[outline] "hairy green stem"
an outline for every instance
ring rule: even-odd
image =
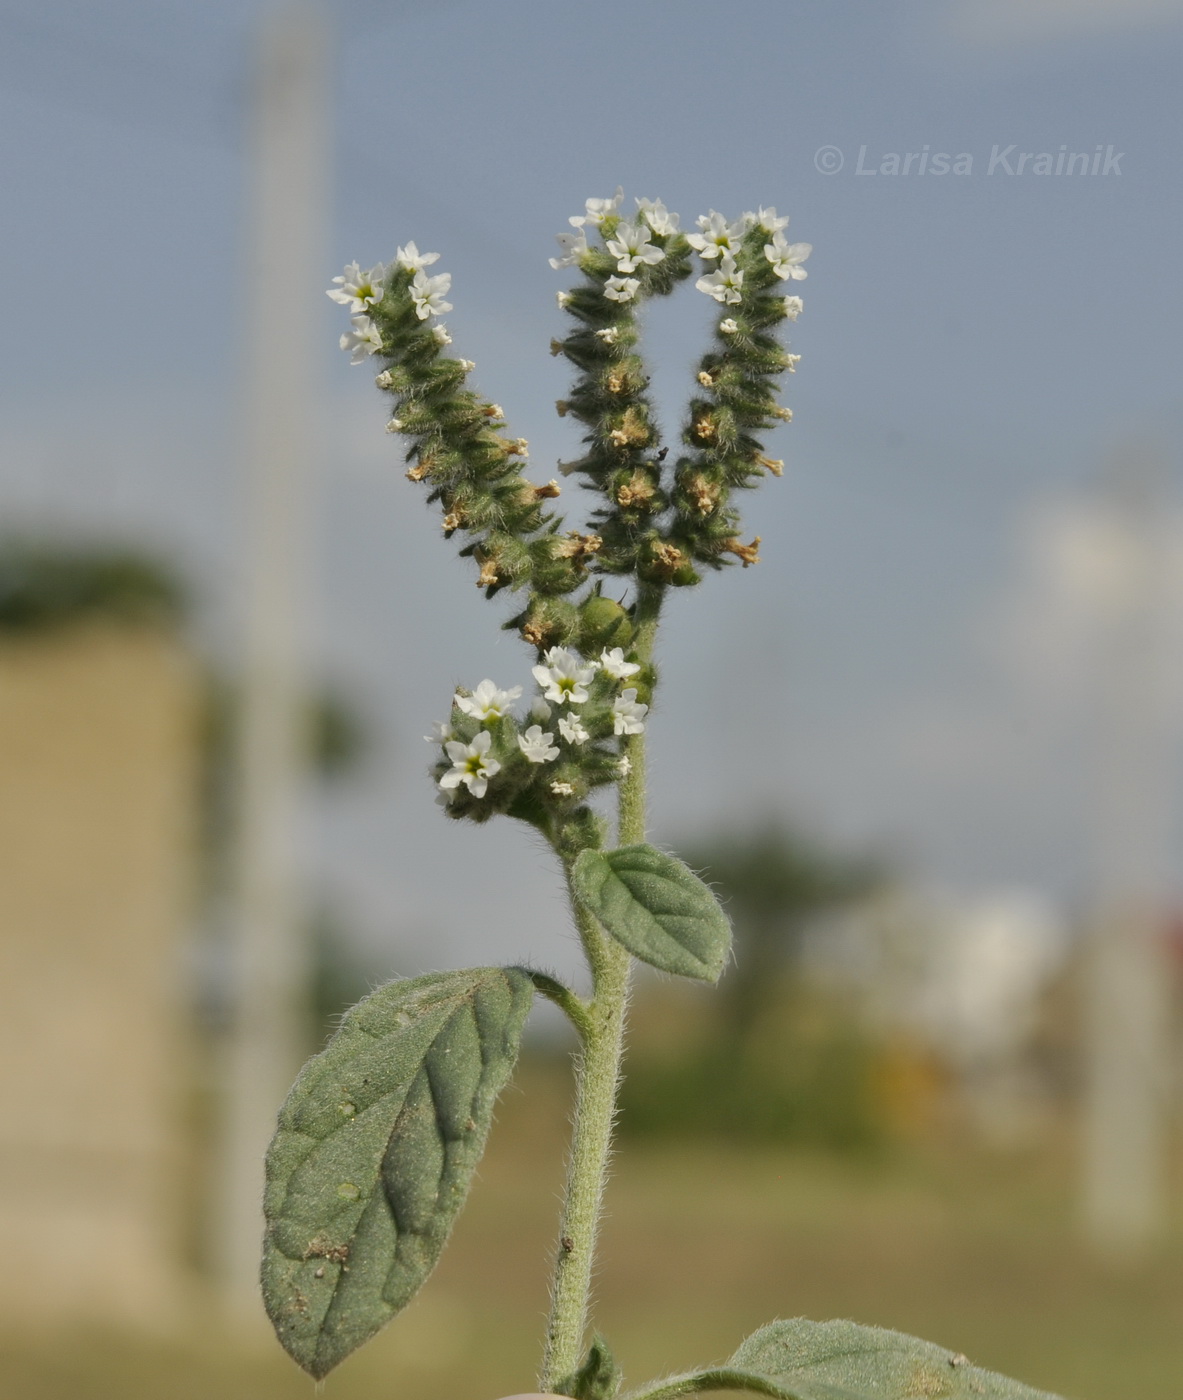
[[[595,919],[580,906],[571,890],[571,905],[592,975],[593,989],[577,1072],[577,1089],[565,1198],[553,1276],[551,1309],[539,1389],[551,1393],[570,1378],[580,1365],[586,1328],[597,1233],[609,1162],[624,1039],[631,958],[625,949],[604,934]],[[645,734],[631,736],[626,747],[631,767],[620,783],[618,842],[624,845],[645,840]],[[635,655],[644,666],[651,661],[661,599],[660,590],[643,588],[637,599]]]
[[[580,931],[596,973],[596,992],[591,1005],[590,1025],[579,1060],[577,1097],[560,1238],[555,1257],[551,1311],[539,1388],[552,1392],[576,1371],[582,1356],[597,1232],[609,1158],[627,1000],[630,957],[626,951],[605,937],[589,914],[579,912]]]

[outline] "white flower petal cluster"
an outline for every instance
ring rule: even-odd
[[[488,756],[493,738],[488,730],[483,730],[475,736],[472,743],[467,745],[459,741],[448,741],[445,746],[448,757],[454,766],[439,779],[439,787],[446,792],[457,788],[463,783],[475,798],[482,798],[487,791],[488,779],[501,770],[500,762]]]
[[[636,701],[637,691],[634,687],[623,691],[621,696],[614,700],[612,708],[614,732],[617,736],[639,734],[644,731],[643,719],[649,707],[645,704]]]
[[[772,264],[776,276],[783,280],[801,280],[807,277],[807,272],[800,266],[808,257],[812,250],[812,245],[805,243],[788,244],[782,233],[778,231],[774,235],[772,241],[764,247],[765,255]]]
[[[331,279],[338,286],[327,290],[327,295],[336,302],[349,308],[351,313],[362,314],[383,298],[387,267],[380,262],[366,271],[362,271],[358,263],[354,262],[346,265],[343,275]]]
[[[432,333],[434,337],[441,346],[445,346],[452,343],[452,338],[445,325],[442,321],[432,328]]]
[[[410,289],[412,298],[415,303],[417,315],[420,320],[426,320],[429,316],[438,315],[453,309],[452,304],[443,299],[450,289],[452,275],[445,273],[430,277],[420,268],[416,273]]]
[[[665,259],[665,251],[651,242],[651,231],[647,225],[621,222],[617,227],[614,237],[606,241],[607,250],[618,259],[617,268],[620,273],[630,273],[636,270],[638,263],[653,265]]]
[[[606,648],[602,651],[599,664],[604,673],[615,680],[624,680],[634,675],[641,669],[639,664],[627,662],[624,657],[623,648],[617,647],[610,651]]]
[[[568,716],[561,717],[558,721],[558,728],[563,739],[570,744],[584,744],[590,737],[590,733],[583,725],[577,714],[572,713]]]
[[[745,231],[744,220],[739,220],[729,224],[723,215],[713,210],[707,215],[699,216],[696,222],[702,233],[688,236],[688,242],[708,261],[724,255],[735,255]]]
[[[451,725],[446,722],[435,721],[432,725],[432,734],[424,736],[425,742],[441,745],[454,736]]]
[[[464,713],[482,722],[503,717],[510,705],[522,695],[522,686],[517,686],[507,690],[500,690],[492,680],[486,678],[480,682],[471,696],[466,696],[456,693],[454,697],[454,704]]]
[[[742,286],[744,275],[737,267],[735,260],[728,254],[722,258],[719,268],[715,272],[705,275],[696,282],[696,289],[711,296],[717,301],[724,304],[738,304],[742,299]]]
[[[608,299],[620,302],[627,302],[634,298],[641,284],[635,278],[615,276],[606,280],[604,291],[604,296]]]
[[[652,231],[659,236],[670,236],[678,232],[679,216],[668,211],[661,200],[652,201],[642,198],[636,198],[636,203],[640,212]]]
[[[801,313],[803,309],[803,299],[799,296],[787,296],[783,299],[784,313],[787,319],[795,321]]]
[[[554,734],[543,732],[539,724],[534,724],[518,737],[518,744],[525,757],[532,763],[542,763],[550,761],[558,757],[560,750],[553,743]]]
[[[342,335],[339,341],[340,349],[351,352],[351,363],[355,365],[363,362],[366,357],[382,350],[382,338],[380,330],[368,316],[356,315],[351,318],[352,331]]]
[[[589,698],[587,687],[591,682],[598,668],[596,663],[586,661],[576,653],[559,646],[546,651],[543,664],[532,667],[534,677],[542,688],[545,699],[556,704],[584,704]]]
[[[577,233],[561,233],[555,236],[563,252],[561,257],[548,259],[550,266],[556,270],[578,265],[581,259],[589,250],[585,230],[581,227]]]
[[[614,196],[610,198],[590,198],[585,201],[585,214],[581,216],[571,216],[568,223],[577,228],[590,224],[597,227],[601,224],[604,218],[615,213],[623,199],[623,188],[618,186]]]
[[[770,234],[775,234],[788,225],[790,221],[788,216],[778,217],[775,207],[761,208],[753,215],[745,215],[746,219],[750,220],[749,227],[757,227]]]
[[[415,242],[410,241],[405,248],[399,247],[396,253],[396,261],[397,265],[407,270],[417,272],[439,260],[440,254],[436,252],[420,253]]]
[[[739,328],[738,324],[732,317],[728,317],[719,323],[718,328],[721,334],[729,335],[733,335],[737,333]]]

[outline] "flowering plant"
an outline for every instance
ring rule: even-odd
[[[433,734],[436,799],[449,819],[484,822],[500,812],[539,830],[561,862],[592,983],[588,997],[532,967],[476,968],[387,983],[349,1012],[328,1047],[304,1068],[283,1107],[267,1163],[263,1293],[281,1344],[311,1375],[321,1378],[407,1304],[433,1268],[467,1192],[535,993],[558,1003],[580,1036],[577,1103],[539,1388],[581,1400],[613,1400],[622,1382],[605,1341],[586,1338],[594,1248],[615,1110],[630,969],[634,957],[670,974],[715,982],[730,955],[730,927],[712,892],[684,863],[645,841],[645,736],[657,681],[652,650],[668,590],[698,585],[705,570],[757,563],[759,538],[743,544],[733,494],[784,468],[766,454],[759,435],[793,415],[775,397],[779,377],[797,366],[776,334],[803,306],[782,284],[803,279],[810,244],[786,242],[786,220],[770,207],[731,221],[713,210],[687,235],[661,201],[640,200],[626,217],[620,190],[572,218],[551,267],[576,269],[582,280],[557,298],[573,324],[550,348],[576,367],[574,388],[557,410],[583,424],[582,454],[558,467],[591,491],[595,504],[584,529],[568,529],[550,504],[561,494],[557,478],[536,486],[524,475],[528,443],[507,433],[503,410],[468,386],[473,363],[447,354],[450,275],[427,272],[439,259],[408,242],[389,267],[349,265],[328,294],[352,313],[352,329],[340,338],[355,363],[378,362],[377,386],[394,399],[387,430],[408,442],[406,474],[440,507],[445,538],[459,534],[486,596],[518,595],[507,623],[533,649],[536,692],[523,718],[513,711],[523,686],[503,689],[490,678],[454,693],[449,718]],[[963,1356],[878,1328],[797,1320],[770,1323],[723,1364],[639,1387],[627,1400],[658,1400],[725,1388],[796,1400],[881,1400],[917,1396],[1038,1400],[1036,1392],[970,1365]],[[639,309],[693,276],[696,288],[717,303],[712,343],[698,363],[676,458],[660,444],[639,344]],[[617,788],[615,833],[588,800],[605,786]]]

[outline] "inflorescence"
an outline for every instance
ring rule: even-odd
[[[508,434],[503,409],[467,387],[474,363],[445,353],[452,339],[440,316],[449,310],[450,275],[427,272],[440,256],[407,243],[389,267],[349,265],[327,294],[352,312],[352,329],[340,338],[355,364],[377,357],[384,365],[375,382],[395,399],[387,430],[409,441],[407,475],[440,504],[445,538],[460,533],[487,597],[506,588],[526,593],[525,604],[508,623],[539,653],[534,672],[541,688],[523,730],[508,708],[522,688],[503,691],[486,679],[473,692],[457,691],[450,720],[433,740],[442,746],[435,774],[448,813],[479,819],[503,810],[554,831],[579,810],[591,788],[618,780],[627,761],[622,740],[641,731],[655,681],[652,666],[632,659],[638,597],[700,582],[700,569],[758,562],[759,537],[744,545],[731,493],[783,472],[783,463],[766,456],[758,435],[793,416],[776,398],[777,378],[797,365],[775,335],[780,322],[798,318],[802,298],[783,294],[782,283],[803,279],[810,244],[786,242],[787,220],[770,207],[729,221],[715,210],[696,219],[698,232],[686,234],[662,202],[639,199],[632,219],[621,214],[622,189],[609,198],[587,200],[584,214],[572,217],[551,267],[578,269],[583,280],[557,300],[576,325],[550,348],[577,369],[574,387],[556,409],[585,426],[582,455],[557,467],[598,495],[586,530],[569,530],[548,505],[562,491],[557,478],[536,486],[524,476],[528,442]],[[638,312],[648,298],[666,295],[693,274],[696,254],[703,272],[694,285],[719,305],[711,349],[701,358],[676,460],[661,445],[639,346]],[[629,607],[603,594],[606,576],[632,579],[637,595]]]

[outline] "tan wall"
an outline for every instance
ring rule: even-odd
[[[191,911],[196,760],[194,668],[175,640],[149,630],[89,626],[27,639],[0,639],[0,1233],[8,1266],[0,1272],[0,1306],[5,1314],[46,1320],[77,1313],[144,1321],[168,1315],[176,1302],[180,1279],[177,1187],[184,1025],[178,985],[180,936]]]

